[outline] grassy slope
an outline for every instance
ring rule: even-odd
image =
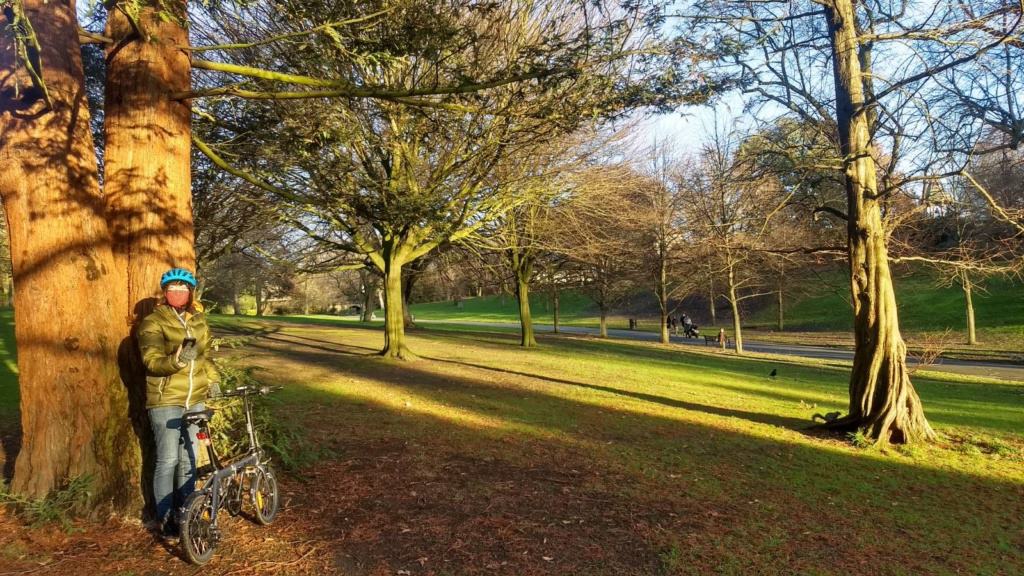
[[[415,304],[411,306],[411,311],[417,319],[434,320],[460,320],[470,322],[518,322],[518,306],[515,297],[506,295],[463,299],[461,308],[455,306],[451,301]],[[591,301],[578,292],[562,292],[560,296],[559,310],[561,321],[596,321]],[[550,299],[550,295],[534,293],[531,297],[531,312],[537,322],[548,323],[552,321],[553,308]]]
[[[897,277],[895,281],[901,324],[910,331],[934,331],[949,328],[960,330],[965,324],[965,312],[962,292],[957,286],[939,287],[929,275],[918,274],[913,276]],[[841,277],[826,277],[827,284],[819,292],[788,305],[785,316],[786,327],[796,330],[851,330],[852,326],[847,295]],[[1024,285],[998,279],[988,282],[987,293],[975,293],[974,300],[977,327],[987,329],[996,328],[1011,329],[1024,327]],[[777,312],[773,306],[752,317],[751,323],[773,326]]]
[[[919,274],[897,278],[896,284],[902,330],[909,335],[911,346],[921,344],[929,336],[949,328],[955,333],[944,348],[962,355],[966,350],[954,350],[965,325],[962,294],[957,287],[938,287],[929,275]],[[813,344],[851,344],[849,333],[852,323],[841,273],[823,276],[814,293],[786,305],[786,332],[798,332],[794,339],[782,334],[757,334],[756,338],[785,342],[797,342]],[[989,282],[987,291],[975,294],[976,325],[981,343],[969,351],[974,355],[983,353],[977,349],[1014,352],[1024,350],[1024,285],[999,279]],[[418,319],[473,322],[518,322],[518,310],[513,297],[466,298],[460,310],[450,302],[414,304],[411,309]],[[569,325],[597,326],[598,319],[591,303],[581,294],[567,292],[562,295],[561,323]],[[770,305],[750,317],[744,324],[751,328],[774,329],[777,313],[775,307]],[[534,294],[531,298],[534,322],[551,323],[551,307],[546,294]],[[627,317],[613,314],[609,323],[612,328],[627,328]],[[658,323],[656,319],[641,319],[640,330],[657,330]]]
[[[1024,572],[1024,538],[1018,528],[1023,513],[1024,387],[919,378],[915,381],[932,421],[940,431],[960,440],[948,444],[885,454],[802,432],[812,412],[843,408],[846,386],[845,371],[819,366],[737,359],[643,344],[552,338],[538,351],[520,351],[509,336],[426,331],[412,333],[411,344],[426,360],[398,365],[372,356],[382,339],[379,330],[218,319],[219,326],[262,326],[273,334],[251,347],[266,379],[289,385],[280,412],[298,419],[319,442],[335,446],[349,462],[375,461],[378,472],[393,462],[402,474],[393,490],[370,474],[372,487],[351,487],[364,497],[392,502],[397,510],[374,508],[373,522],[425,530],[441,524],[432,549],[407,550],[408,542],[387,532],[362,553],[399,570],[403,558],[446,556],[445,549],[460,547],[449,573],[477,573],[487,561],[510,563],[500,574],[675,574],[1007,574]],[[336,522],[355,522],[349,533],[364,528],[343,505]],[[500,522],[503,536],[490,544],[490,529]],[[545,489],[562,486],[560,496],[549,501]],[[779,366],[779,380],[764,377],[772,366]],[[535,559],[547,549],[553,565]],[[513,546],[530,547],[530,557]],[[536,478],[556,478],[553,486]]]

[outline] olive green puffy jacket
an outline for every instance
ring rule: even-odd
[[[202,307],[196,304],[197,313],[178,316],[172,307],[162,303],[143,319],[138,332],[139,345],[147,376],[147,408],[162,406],[189,406],[205,400],[212,385],[216,390],[219,377],[213,362],[208,358],[210,333]],[[198,354],[195,360],[180,368],[175,361],[175,353],[186,336],[197,339]]]

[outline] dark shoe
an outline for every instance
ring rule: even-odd
[[[180,528],[176,518],[171,514],[163,523],[160,532],[162,538],[169,541],[178,539],[180,535]]]

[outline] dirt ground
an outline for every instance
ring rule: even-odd
[[[428,461],[420,456],[423,446],[354,444],[338,447],[349,457],[324,461],[301,475],[282,475],[282,511],[274,525],[260,527],[246,517],[224,517],[225,539],[210,564],[200,569],[186,564],[179,550],[152,536],[138,521],[112,518],[104,522],[77,524],[67,532],[55,526],[29,529],[8,512],[0,512],[0,574],[104,574],[157,576],[194,574],[229,575],[258,574],[374,576],[394,575],[497,574],[657,574],[660,557],[649,545],[658,531],[709,530],[708,515],[656,501],[628,501],[600,488],[621,482],[578,461],[570,470],[543,465],[545,454],[537,453],[537,467],[523,468],[497,460],[477,460],[454,454]]]

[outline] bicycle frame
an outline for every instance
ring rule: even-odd
[[[218,515],[221,505],[222,483],[227,481],[232,477],[242,473],[251,468],[260,468],[263,463],[263,452],[259,445],[252,419],[252,395],[247,388],[240,392],[225,394],[224,397],[241,396],[243,402],[249,448],[246,455],[226,465],[222,465],[214,447],[210,435],[209,420],[201,420],[199,428],[200,434],[205,436],[203,443],[214,470],[205,480],[199,492],[208,492],[211,497],[211,526],[216,528]]]

